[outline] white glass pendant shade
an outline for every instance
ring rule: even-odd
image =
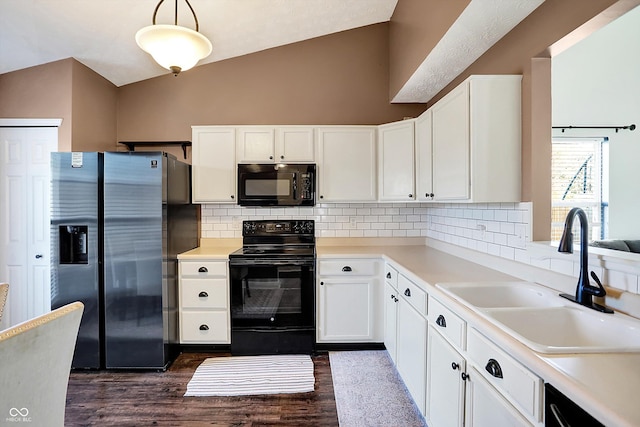
[[[135,38],[139,47],[151,55],[158,64],[176,74],[181,71],[185,71],[194,67],[198,61],[208,56],[212,50],[212,45],[208,39],[198,32],[187,28],[176,25],[152,25],[140,29],[136,34]]]

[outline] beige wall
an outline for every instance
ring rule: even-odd
[[[39,66],[0,75],[0,117],[5,118],[62,118],[62,123],[59,129],[59,149],[63,151],[71,150],[72,132],[72,65],[75,60],[67,59]]]
[[[388,24],[384,23],[343,32],[198,67],[175,77],[171,74],[120,87],[118,99],[118,139],[123,140],[191,140],[191,125],[258,124],[377,124],[399,120],[406,116],[416,117],[427,108],[424,104],[391,105],[388,99],[389,88]]]
[[[393,99],[412,75],[470,2],[469,0],[428,1],[419,0],[399,0],[390,22],[390,31],[389,35],[390,51],[389,100]]]
[[[72,87],[72,113],[73,117],[72,130],[72,145],[74,151],[112,151],[117,150],[116,121],[117,99],[117,88],[107,80],[79,62],[73,60],[72,67],[73,72]]]
[[[104,151],[116,149],[116,126],[117,88],[112,84],[74,59],[67,59],[0,75],[0,118],[62,118],[59,134],[58,151]]]

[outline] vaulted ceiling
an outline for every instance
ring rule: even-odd
[[[0,0],[0,74],[71,57],[79,61],[118,86],[143,80],[167,73],[137,46],[134,37],[139,29],[150,24],[158,0]],[[213,53],[199,64],[205,64],[363,26],[389,21],[399,0],[190,0],[199,21],[200,30],[213,44]],[[425,53],[425,60],[396,97],[395,102],[425,102],[545,0],[472,0],[432,53]],[[157,23],[173,23],[175,1],[167,0],[158,9]],[[192,14],[183,0],[178,0],[178,23],[189,28],[195,28]]]

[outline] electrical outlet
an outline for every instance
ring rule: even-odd
[[[357,218],[355,217],[350,217],[349,220],[349,228],[352,229],[356,229],[357,227]]]

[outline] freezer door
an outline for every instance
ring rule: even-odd
[[[55,309],[75,301],[81,301],[85,306],[72,363],[72,368],[92,368],[96,369],[101,367],[100,280],[100,218],[99,214],[101,153],[51,153],[52,187],[51,212],[51,308]]]
[[[104,153],[104,278],[106,368],[164,368],[167,363],[164,356],[166,311],[163,302],[163,256],[166,252],[166,229],[163,225],[163,211],[167,210],[163,202],[163,168],[164,156],[158,152]]]

